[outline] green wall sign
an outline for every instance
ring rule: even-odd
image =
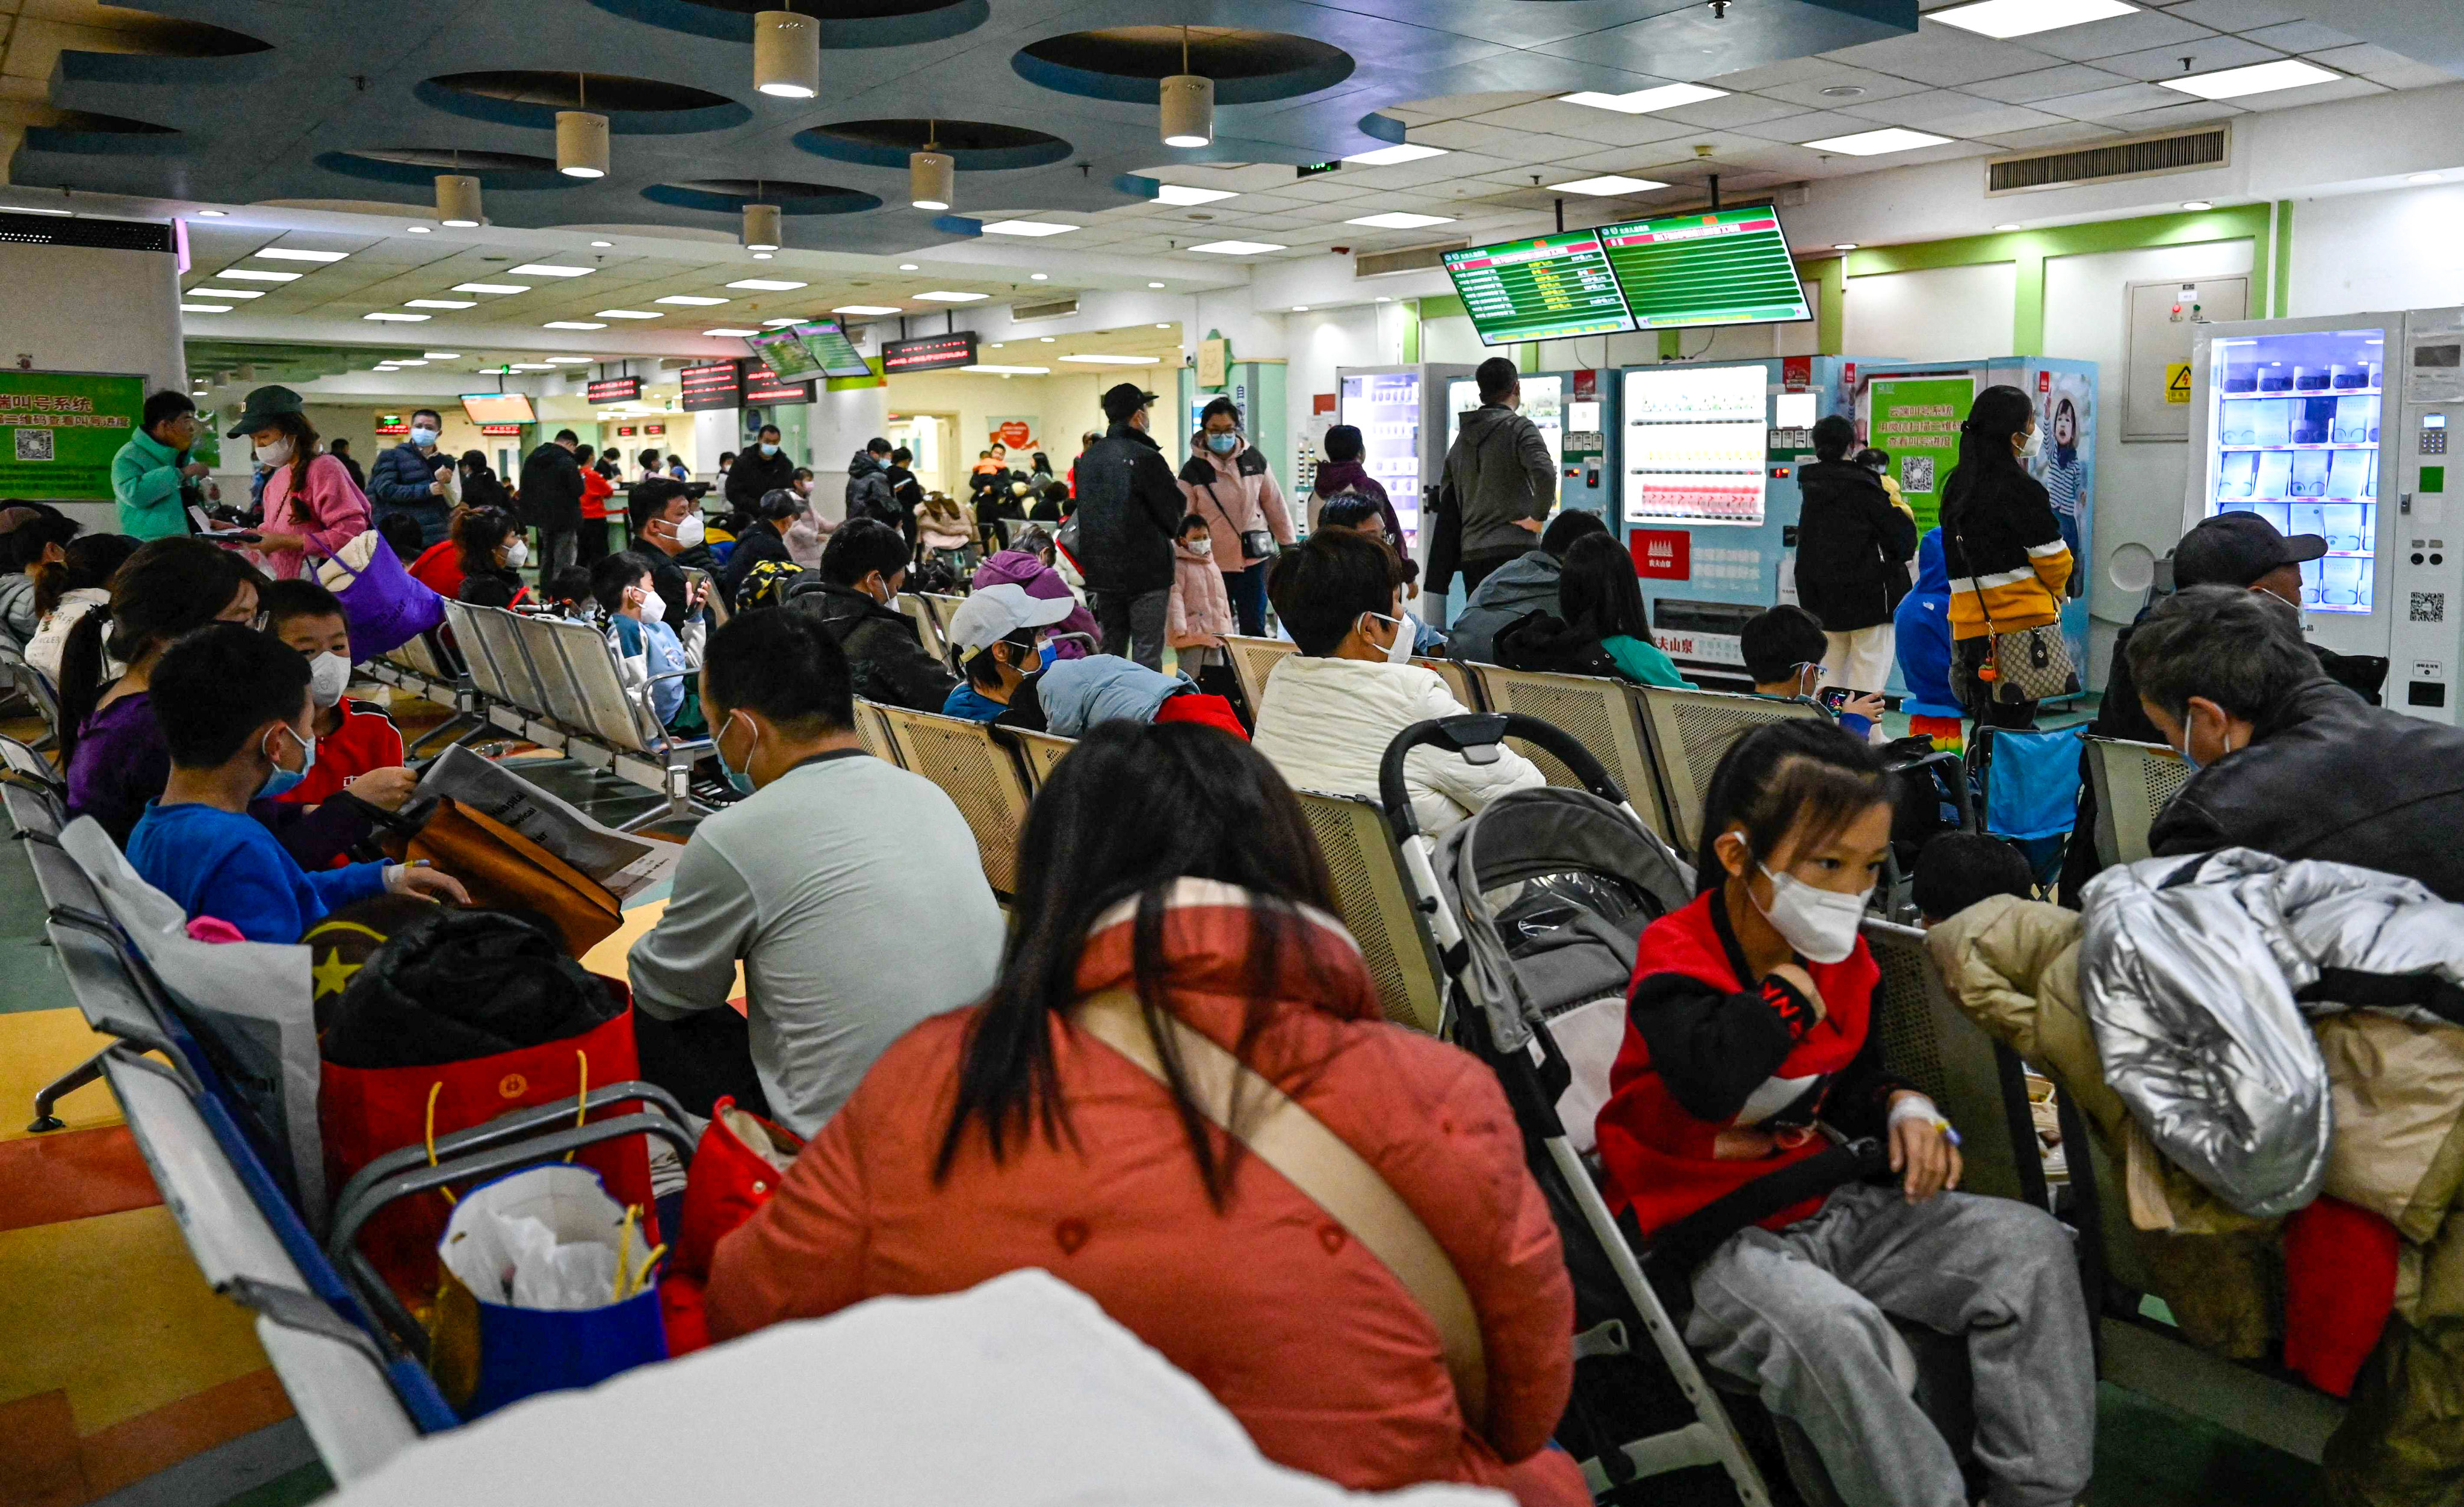
[[[1870,383],[1870,443],[1891,455],[1891,471],[1914,513],[1920,536],[1939,523],[1940,487],[1956,464],[1960,425],[1969,413],[1975,390],[1973,378],[1965,374],[1951,377],[1878,378]]]
[[[112,501],[114,496],[110,476],[111,461],[135,429],[143,404],[145,381],[142,376],[0,369],[0,496],[47,501]]]

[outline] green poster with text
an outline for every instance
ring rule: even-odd
[[[1939,523],[1940,487],[1957,462],[1959,426],[1968,415],[1974,394],[1974,379],[1962,373],[1951,377],[1877,378],[1870,384],[1870,444],[1888,452],[1903,498],[1912,509],[1920,537]]]
[[[145,379],[136,375],[62,372],[0,368],[0,496],[47,501],[113,501],[110,464],[137,426],[145,394]]]

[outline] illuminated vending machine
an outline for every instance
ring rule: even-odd
[[[1358,428],[1363,438],[1365,470],[1383,487],[1408,537],[1408,550],[1415,559],[1426,560],[1427,543],[1420,523],[1424,487],[1438,482],[1455,425],[1447,407],[1449,382],[1471,373],[1468,366],[1435,362],[1338,369],[1338,421]]]
[[[2256,512],[2284,533],[2324,535],[2328,553],[2303,567],[2302,622],[2313,642],[2338,653],[2388,659],[2385,704],[2429,720],[2455,723],[2459,637],[2451,604],[2464,612],[2464,555],[2451,545],[2445,509],[2449,433],[2464,423],[2464,310],[2443,309],[2204,325],[2193,336],[2190,475],[2184,528],[2221,512]]]
[[[1556,472],[1558,505],[1610,514],[1614,501],[1614,471],[1606,459],[1614,386],[1607,374],[1594,368],[1572,371],[1527,373],[1522,376],[1523,413],[1541,430]],[[1463,414],[1481,406],[1476,381],[1463,377],[1448,383],[1449,438]]]

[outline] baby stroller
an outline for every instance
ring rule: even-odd
[[[1763,1505],[1777,1500],[1755,1455],[1776,1460],[1808,1507],[1838,1501],[1810,1443],[1793,1425],[1766,1414],[1740,1383],[1718,1384],[1746,1395],[1724,1401],[1682,1341],[1691,1264],[1729,1234],[1806,1195],[1801,1190],[1765,1190],[1762,1209],[1725,1199],[1639,1252],[1605,1203],[1591,1158],[1594,1116],[1607,1098],[1608,1072],[1624,1036],[1625,997],[1643,928],[1694,897],[1694,870],[1640,819],[1595,758],[1557,727],[1519,714],[1474,714],[1419,723],[1391,743],[1380,765],[1380,799],[1417,905],[1428,918],[1443,972],[1449,1033],[1497,1072],[1524,1136],[1528,1164],[1554,1212],[1576,1297],[1575,1384],[1556,1439],[1580,1461],[1597,1500]],[[1404,780],[1405,755],[1425,746],[1474,763],[1491,763],[1506,737],[1524,739],[1559,759],[1585,788],[1544,787],[1508,793],[1433,841],[1419,831]],[[1900,1373],[1954,1442],[1966,1440],[1965,1341],[1918,1336],[1927,1354],[1895,1354]],[[1798,1165],[1841,1182],[1880,1168],[1881,1148],[1865,1141]]]

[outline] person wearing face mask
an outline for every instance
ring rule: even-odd
[[[387,891],[467,905],[470,898],[456,880],[423,865],[363,862],[312,871],[303,868],[249,811],[252,801],[283,796],[313,772],[318,741],[310,727],[315,710],[310,663],[271,637],[235,623],[203,629],[164,652],[151,682],[151,696],[170,755],[171,772],[159,800],[150,803],[128,839],[127,857],[138,874],[180,905],[191,919],[211,917],[232,926],[248,940],[290,945],[335,908]]]
[[[591,569],[590,591],[606,623],[608,639],[617,651],[627,689],[650,710],[662,727],[697,736],[703,726],[687,673],[699,664],[705,634],[701,599],[696,595],[686,600],[687,626],[681,635],[666,622],[667,606],[653,583],[650,561],[637,553],[626,551],[605,557]]]
[[[852,669],[836,638],[812,617],[793,610],[743,614],[710,635],[699,692],[720,762],[744,798],[697,823],[675,868],[671,897],[657,925],[631,947],[627,968],[636,1007],[662,1021],[724,1011],[742,994],[751,1061],[774,1119],[801,1136],[819,1132],[882,1052],[922,1019],[979,1000],[997,975],[1005,931],[971,831],[948,795],[923,777],[866,754],[854,731]],[[862,521],[841,529],[879,528],[903,550],[894,528]]]
[[[311,732],[316,743],[314,762],[305,780],[276,798],[289,803],[314,807],[343,792],[386,810],[398,809],[410,795],[418,775],[404,765],[405,744],[398,729],[379,707],[345,697],[352,671],[348,630],[340,600],[315,581],[273,581],[259,598],[267,633],[307,660],[311,670]]]
[[[798,492],[783,484],[760,494],[750,511],[750,522],[738,533],[734,546],[717,576],[717,584],[731,605],[742,605],[743,585],[760,562],[796,563],[784,537],[787,528],[809,506]],[[739,461],[737,473],[742,474],[749,461]]]
[[[425,548],[444,541],[450,533],[453,459],[438,450],[442,421],[436,410],[422,408],[411,413],[407,439],[377,455],[370,470],[366,491],[379,520],[395,515],[408,516],[418,524]]]
[[[516,506],[502,480],[491,468],[483,452],[473,449],[463,453],[458,462],[458,478],[451,492],[455,513],[469,508],[494,508],[510,513],[516,512]]]
[[[1071,601],[1036,598],[1016,584],[998,584],[977,588],[953,614],[947,636],[965,672],[965,680],[953,689],[940,710],[943,715],[979,722],[994,722],[1009,710],[1022,683],[1045,666],[1039,642],[1075,609]]]
[[[916,622],[892,604],[906,578],[909,557],[905,540],[894,527],[872,519],[861,519],[840,526],[825,551],[817,582],[808,576],[787,588],[786,606],[821,624],[845,652],[857,695],[872,702],[938,713],[958,683],[957,677],[922,645]]]
[[[1106,391],[1100,402],[1111,426],[1104,437],[1081,454],[1076,471],[1080,538],[1072,554],[1087,584],[1105,653],[1132,658],[1151,668],[1160,669],[1165,643],[1171,587],[1175,577],[1174,541],[1188,509],[1184,494],[1150,428],[1151,406],[1156,395],[1125,382]]]
[[[2059,644],[2058,621],[2074,562],[2044,486],[2029,474],[2022,462],[2038,455],[2041,442],[2034,403],[2016,387],[1995,384],[1979,393],[1960,429],[1958,464],[1943,484],[1940,517],[1950,595],[1954,686],[1970,716],[1986,726],[2032,728],[2037,701],[2079,679]]]
[[[1822,621],[1798,605],[1784,603],[1757,614],[1740,626],[1740,652],[1757,694],[1777,699],[1804,701],[1815,699],[1829,674],[1824,661],[1828,641]],[[1828,710],[1841,727],[1859,739],[1877,743],[1889,741],[1880,726],[1886,706],[1881,693],[1858,690]]]
[[[141,411],[140,425],[112,461],[111,481],[117,505],[119,533],[142,539],[185,535],[194,531],[184,493],[201,484],[211,469],[190,453],[201,433],[193,400],[185,392],[166,390],[150,395]]]
[[[1184,518],[1176,551],[1176,576],[1166,631],[1179,668],[1221,694],[1230,673],[1225,636],[1240,631],[1227,592],[1227,577],[1215,567],[1213,529],[1206,517],[1194,513]]]
[[[637,484],[628,496],[628,513],[633,534],[631,549],[649,561],[654,587],[666,607],[665,621],[671,628],[683,631],[689,570],[715,577],[719,569],[705,541],[706,521],[687,484],[667,477],[653,477]]]
[[[1849,1507],[1964,1507],[1971,1498],[1951,1450],[1893,1370],[1886,1313],[1969,1339],[1977,1461],[1992,1475],[1991,1501],[2069,1503],[2087,1487],[2097,1390],[2088,1320],[2068,1235],[2047,1212],[2014,1200],[1961,1194],[1958,1138],[1926,1096],[1883,1072],[1875,1016],[1880,971],[1858,928],[1889,849],[1893,786],[1874,751],[1821,721],[1767,724],[1736,741],[1718,766],[1705,797],[1695,902],[1654,922],[1640,936],[1624,1037],[1595,1125],[1610,1205],[1691,1273],[1686,1342],[1804,1430]],[[1826,1159],[1830,1132],[1884,1142],[1896,1187],[1865,1180],[1877,1168],[1844,1155]],[[1743,1230],[1706,1230],[1689,1215],[1758,1187],[1764,1196]]]
[[[1267,584],[1274,609],[1300,651],[1276,662],[1255,711],[1253,742],[1294,788],[1378,798],[1379,764],[1392,739],[1415,723],[1466,713],[1436,672],[1410,663],[1414,635],[1403,615],[1401,566],[1391,549],[1355,532],[1322,530],[1277,557]],[[1501,745],[1496,762],[1481,766],[1434,749],[1414,750],[1405,760],[1406,782],[1421,831],[1441,833],[1507,791],[1541,785],[1545,776],[1529,760]]]
[[[276,579],[295,579],[313,568],[308,557],[328,558],[373,524],[367,499],[337,459],[319,450],[318,432],[306,417],[299,394],[275,384],[252,390],[227,438],[250,437],[257,462],[272,468],[262,493],[263,520],[249,550],[265,573]]]
[[[517,490],[521,521],[539,532],[539,563],[543,569],[560,569],[577,563],[584,485],[576,456],[581,443],[574,430],[562,429],[548,442],[536,448],[524,460]]]
[[[1466,594],[1476,590],[1491,572],[1529,552],[1557,500],[1556,469],[1538,426],[1520,412],[1519,369],[1507,358],[1494,357],[1483,361],[1474,373],[1483,405],[1462,416],[1443,466],[1442,479],[1460,521],[1460,568]],[[1449,583],[1433,566],[1430,590],[1442,595]]]
[[[467,510],[456,521],[453,540],[459,578],[453,596],[460,601],[477,605],[511,608],[528,603],[532,599],[530,588],[518,572],[529,562],[528,548],[517,521],[510,514],[494,510]]]
[[[1213,543],[1212,555],[1244,637],[1265,634],[1266,564],[1278,546],[1292,543],[1295,535],[1280,490],[1265,458],[1242,435],[1239,409],[1229,397],[1216,397],[1203,407],[1200,429],[1192,436],[1190,457],[1178,475],[1188,512],[1206,518]]]
[[[781,432],[777,426],[764,424],[759,431],[755,445],[737,457],[726,475],[723,494],[730,507],[754,513],[764,494],[772,491],[792,490],[792,479],[798,462],[782,448]]]

